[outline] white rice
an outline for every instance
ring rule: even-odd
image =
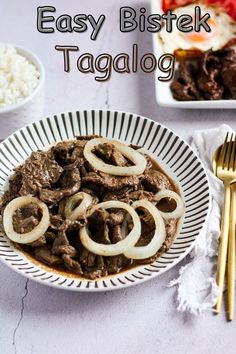
[[[11,45],[0,45],[0,109],[9,105],[15,104],[21,101],[31,94],[37,86],[39,82],[40,74],[36,67],[31,63],[23,56],[18,53],[16,48]]]

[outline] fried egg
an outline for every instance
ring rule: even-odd
[[[206,32],[202,27],[200,32],[196,32],[193,30],[192,32],[184,33],[178,30],[176,26],[173,26],[173,31],[170,33],[167,32],[164,26],[159,34],[162,42],[164,52],[169,53],[174,53],[175,50],[179,49],[188,50],[193,49],[198,49],[202,51],[206,51],[210,49],[217,50],[221,48],[229,42],[232,38],[236,37],[236,22],[227,14],[221,10],[209,6],[201,5],[201,11],[202,17],[205,13],[209,13],[211,17],[207,22],[211,28],[211,32]],[[176,8],[173,12],[178,17],[184,14],[192,15],[193,20],[195,15],[195,6],[194,4],[183,7]]]

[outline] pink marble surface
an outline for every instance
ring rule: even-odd
[[[177,276],[180,265],[155,280],[136,287],[114,292],[91,294],[72,293],[47,287],[25,279],[0,263],[0,354],[82,353],[80,354],[107,353],[161,353],[173,354],[177,353],[206,354],[235,353],[236,337],[235,323],[226,323],[224,311],[218,317],[210,314],[198,318],[177,312],[175,300],[175,288],[167,288],[168,282]],[[37,0],[30,1],[4,0],[0,2],[0,27],[1,41],[16,43],[32,50],[42,59],[46,69],[45,115],[70,110],[92,108],[124,110],[145,115],[168,126],[184,138],[189,139],[194,130],[218,126],[224,122],[236,129],[235,111],[229,110],[205,111],[168,109],[159,107],[155,101],[153,76],[140,73],[127,75],[114,74],[107,83],[96,83],[92,75],[81,74],[76,69],[77,53],[72,59],[73,69],[70,74],[63,73],[61,56],[53,49],[56,44],[69,44],[78,45],[82,52],[92,52],[95,56],[104,51],[113,54],[130,51],[133,43],[138,43],[143,54],[152,51],[152,37],[147,33],[120,34],[118,24],[120,6],[132,6],[138,9],[143,6],[149,9],[149,2],[145,0],[108,0],[104,1],[90,0],[73,1],[51,0],[50,5],[56,6],[58,15],[64,13],[74,15],[78,13],[107,14],[106,24],[95,42],[89,40],[89,33],[79,34],[64,34],[56,33],[49,35],[39,34],[36,29],[36,8],[45,4]],[[14,131],[14,124],[9,120],[10,129]],[[0,139],[5,132],[2,125]]]

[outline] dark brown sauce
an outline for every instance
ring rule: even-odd
[[[59,275],[68,277],[72,278],[76,278],[90,280],[90,279],[77,274],[65,269],[64,265],[49,266],[42,262],[36,259],[33,255],[33,250],[32,250],[26,246],[23,246],[19,244],[13,243],[15,247],[21,251],[29,260],[37,266],[39,266],[48,272],[53,272]],[[179,189],[177,185],[170,176],[168,176],[166,172],[162,169],[155,159],[150,156],[149,157],[151,161],[152,167],[156,170],[162,172],[168,179],[170,183],[172,188],[176,193],[180,194]],[[128,270],[136,268],[146,264],[152,263],[152,261],[147,262],[134,261],[134,263],[122,269],[117,273],[112,273],[97,279],[104,279],[109,278],[125,272]],[[169,247],[165,249],[161,248],[158,253],[158,258],[159,257],[170,248],[175,238],[180,225],[180,219],[177,219],[176,226],[174,235],[170,242]]]

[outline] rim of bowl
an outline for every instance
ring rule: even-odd
[[[4,43],[0,42],[0,46],[3,45],[10,45],[16,48],[19,53],[27,59],[36,67],[40,74],[40,76],[38,84],[28,97],[26,97],[19,102],[15,104],[8,105],[2,108],[0,108],[0,114],[5,113],[7,113],[22,107],[23,106],[35,97],[35,96],[39,91],[43,85],[45,80],[45,71],[44,66],[38,56],[30,50],[25,48],[25,47],[17,45],[10,43]]]

